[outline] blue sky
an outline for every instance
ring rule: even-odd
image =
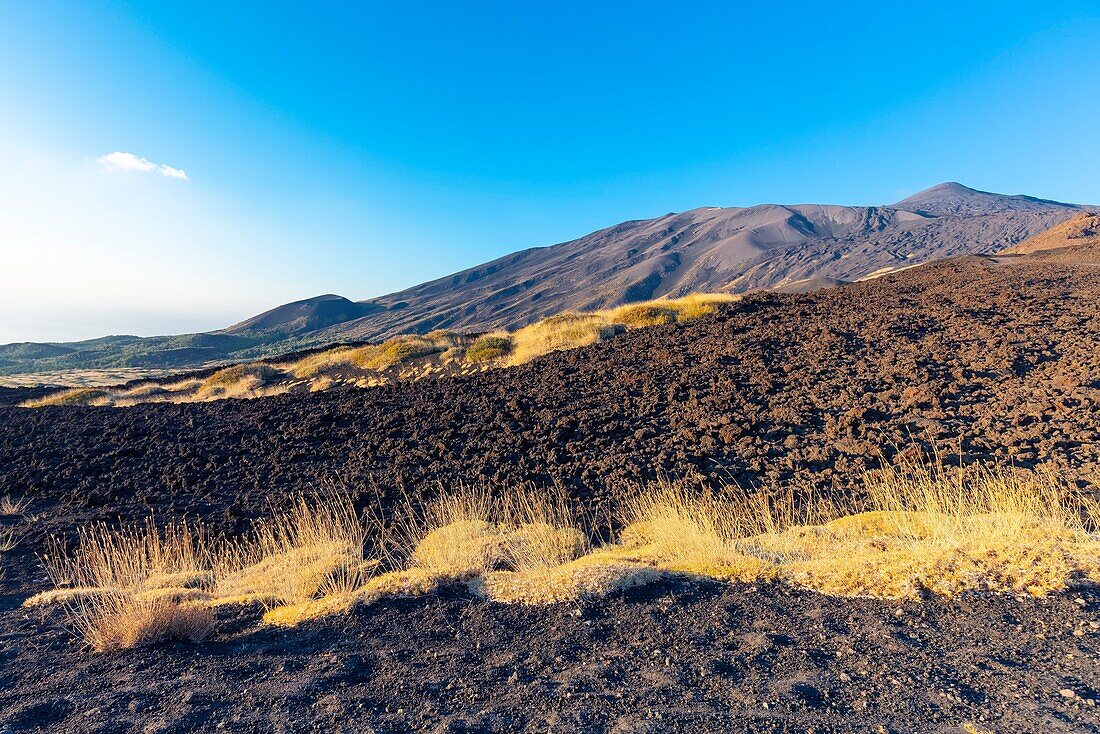
[[[617,222],[701,206],[782,203],[886,204],[944,179],[1001,192],[1100,204],[1100,7],[1095,2],[894,4],[666,3],[539,2],[294,4],[282,3],[20,3],[0,2],[0,264],[0,341],[77,339],[109,333],[172,333],[221,327],[283,302],[332,291],[358,300],[422,282],[518,249],[564,241]]]

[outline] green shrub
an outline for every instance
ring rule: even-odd
[[[502,358],[512,352],[513,344],[510,336],[497,334],[486,334],[477,338],[466,351],[466,361],[473,363],[483,362]]]

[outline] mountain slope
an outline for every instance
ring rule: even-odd
[[[1070,249],[1076,252],[1086,249],[1093,250],[1100,248],[1100,213],[1084,213],[1006,250],[1005,254],[1031,254]],[[1074,254],[1067,251],[1067,255]]]
[[[513,328],[558,311],[609,307],[636,300],[701,291],[741,292],[765,288],[783,288],[801,283],[849,281],[948,256],[992,252],[1026,239],[1078,213],[1079,206],[1028,197],[993,194],[952,183],[937,185],[887,208],[815,205],[764,205],[745,208],[701,208],[648,220],[627,222],[563,244],[527,250],[366,303],[380,307],[375,314],[326,329],[316,335],[322,340],[371,339],[438,328],[489,327]]]
[[[286,304],[213,334],[147,338],[121,337],[35,349],[35,345],[0,346],[0,374],[77,368],[185,366],[248,359],[337,342],[377,340],[403,333],[423,333],[440,328],[471,330],[519,327],[551,314],[573,309],[604,308],[641,300],[703,291],[743,292],[762,289],[798,290],[839,284],[954,255],[996,252],[1032,237],[1080,213],[1080,206],[1024,196],[1008,196],[974,190],[956,183],[944,183],[889,206],[773,205],[722,208],[706,207],[646,220],[628,221],[562,244],[525,250],[395,293],[357,303],[332,294]]]
[[[976,216],[1008,212],[1042,212],[1054,209],[1078,209],[1074,205],[1022,195],[1005,195],[975,190],[955,182],[946,182],[925,190],[894,204],[894,208],[935,216]]]

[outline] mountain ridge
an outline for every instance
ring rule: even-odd
[[[358,302],[330,293],[284,304],[220,330],[203,334],[143,338],[121,337],[73,343],[26,343],[0,346],[0,374],[94,367],[183,367],[260,357],[338,342],[374,341],[403,333],[425,333],[434,329],[481,330],[519,327],[553,313],[611,307],[635,301],[705,291],[726,292],[832,286],[955,255],[992,253],[1022,242],[1082,212],[1083,206],[1022,195],[1004,195],[976,190],[955,182],[943,182],[890,205],[872,206],[762,204],[748,207],[701,207],[648,219],[628,220],[566,242],[525,249],[398,291]]]

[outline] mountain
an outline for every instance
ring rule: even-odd
[[[339,295],[327,294],[282,305],[225,329],[224,333],[235,334],[272,333],[291,335],[321,329],[331,325],[363,317],[379,309],[368,304],[354,302]]]
[[[1028,238],[1078,213],[1079,206],[1029,197],[985,193],[954,183],[944,183],[890,206],[770,205],[725,208],[707,207],[647,220],[626,222],[566,243],[521,251],[459,273],[366,302],[379,308],[374,314],[325,329],[316,335],[322,340],[377,339],[404,332],[422,332],[438,328],[515,327],[563,310],[599,308],[667,295],[676,296],[695,291],[742,291],[795,287],[808,283],[837,284],[953,255],[993,252]]]
[[[988,193],[949,181],[887,206],[789,205],[768,204],[749,207],[705,207],[645,220],[627,221],[568,242],[522,250],[454,274],[384,296],[358,302],[331,293],[283,305],[215,333],[171,337],[116,337],[69,344],[0,346],[0,374],[63,369],[117,367],[176,367],[254,358],[336,342],[378,340],[402,333],[424,333],[438,328],[469,329],[513,328],[565,310],[602,308],[640,300],[705,291],[743,292],[764,289],[795,291],[834,286],[954,255],[996,252],[1026,240],[1082,213],[1081,206],[1025,196]]]
[[[977,216],[1008,212],[1044,212],[1053,209],[1077,209],[1077,206],[1023,195],[1005,195],[975,190],[955,182],[947,182],[932,187],[892,205],[896,208],[933,216]]]

